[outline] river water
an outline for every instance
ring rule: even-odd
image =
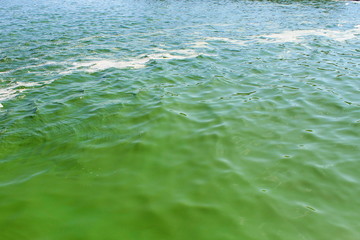
[[[81,239],[92,240],[187,240],[315,240],[330,239],[353,240],[360,238],[360,177],[359,173],[360,99],[360,3],[335,1],[138,0],[51,0],[45,1],[1,0],[0,12],[0,239],[9,240],[77,240]]]

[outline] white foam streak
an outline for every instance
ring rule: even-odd
[[[14,98],[18,95],[17,94],[25,90],[19,89],[14,89],[14,87],[8,87],[6,88],[0,89],[0,102]],[[3,107],[3,105],[0,106]]]
[[[336,41],[344,41],[352,39],[357,37],[360,33],[360,25],[358,25],[353,29],[344,31],[328,30],[323,29],[305,30],[285,31],[281,33],[265,35],[258,36],[262,39],[257,40],[259,41],[257,42],[273,43],[296,42],[301,42],[304,37],[311,36],[321,36],[329,38]]]
[[[44,81],[40,82],[16,82],[14,83],[10,86],[0,89],[0,102],[15,98],[18,94],[23,92],[27,90],[27,88],[31,87],[42,86],[42,85],[51,83],[53,81]],[[1,105],[0,103],[0,108],[3,107],[2,103]]]
[[[103,70],[111,68],[120,68],[118,69],[130,68],[137,69],[146,67],[147,63],[153,60],[163,60],[184,59],[193,58],[198,56],[201,54],[191,49],[175,50],[169,50],[169,51],[162,49],[155,49],[159,53],[148,54],[144,54],[132,59],[120,61],[118,60],[90,60],[85,62],[75,63],[73,65],[68,71],[64,72],[65,74],[73,72],[75,70],[85,68],[87,68],[83,70],[89,72],[94,72]]]
[[[209,37],[205,38],[205,40],[212,41],[221,41],[236,45],[246,45],[246,42],[245,41],[237,40],[229,38],[221,37]]]
[[[196,41],[198,42],[190,43],[190,47],[195,48],[208,48],[208,45],[209,43],[205,41]]]
[[[59,64],[59,62],[49,61],[49,62],[33,65],[29,65],[13,69],[6,71],[1,72],[0,70],[0,74],[9,74],[17,71],[29,69],[33,68],[37,68],[51,65],[55,65]]]
[[[82,70],[88,72],[94,72],[112,68],[116,68],[121,69],[130,68],[134,69],[143,68],[152,60],[158,60],[165,59],[169,60],[174,59],[184,59],[193,58],[202,54],[197,52],[193,49],[202,48],[210,48],[209,44],[215,41],[219,41],[235,45],[243,46],[250,43],[247,41],[238,40],[224,37],[205,37],[202,41],[198,41],[191,43],[189,43],[190,49],[176,50],[167,50],[160,48],[153,48],[154,53],[145,55],[141,55],[137,57],[125,60],[104,59],[90,60],[82,62],[73,63],[73,66],[66,71],[60,72],[63,74],[68,74],[78,70]],[[342,31],[320,29],[306,30],[285,31],[280,33],[256,36],[249,42],[251,43],[255,42],[266,43],[275,43],[296,42],[300,42],[304,40],[304,37],[311,36],[323,36],[338,41],[344,41],[355,38],[360,34],[360,24],[353,29]]]

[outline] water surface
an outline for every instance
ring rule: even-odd
[[[0,9],[0,240],[26,239],[49,240],[77,239],[96,240],[101,239],[168,240],[201,239],[292,240],[333,239],[352,240],[359,238],[360,220],[357,208],[360,204],[359,147],[360,105],[359,101],[360,51],[360,4],[355,2],[331,1],[262,1],[169,0],[41,1],[3,0]]]

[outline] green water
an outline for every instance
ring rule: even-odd
[[[83,0],[48,1],[2,0],[0,8],[0,240],[7,240],[192,240],[360,240],[360,162],[359,145],[360,129],[360,4],[355,2],[316,1],[124,0],[87,1]]]

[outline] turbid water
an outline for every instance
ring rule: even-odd
[[[360,157],[359,153],[360,119],[360,4],[353,2],[319,1],[121,0],[90,1],[80,0],[57,0],[39,1],[1,0],[0,12],[0,240],[7,240],[233,240],[360,240]]]

